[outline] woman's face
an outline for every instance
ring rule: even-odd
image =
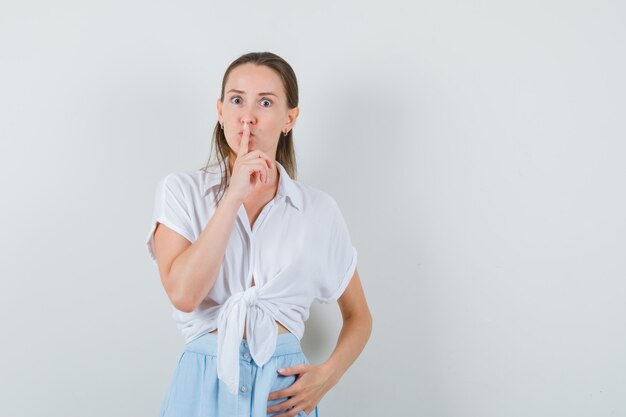
[[[250,129],[250,135],[248,145],[248,151],[261,150],[274,160],[280,136],[285,130],[290,131],[299,113],[298,108],[288,109],[286,97],[280,76],[268,67],[247,63],[234,68],[229,75],[224,88],[224,101],[217,100],[218,117],[223,126],[226,139],[229,146],[237,155],[242,136],[244,121],[248,122]],[[231,157],[236,159],[236,154]]]

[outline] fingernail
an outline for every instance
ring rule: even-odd
[[[279,373],[282,373],[286,370],[283,368],[279,369],[278,370]]]

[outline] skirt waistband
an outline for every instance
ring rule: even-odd
[[[191,341],[185,345],[185,351],[187,351],[204,354],[206,355],[217,356],[217,334],[208,332]],[[299,339],[293,333],[281,333],[277,335],[276,348],[274,354],[271,356],[279,356],[288,354],[303,353]],[[240,353],[250,352],[246,339],[242,339],[240,343]]]

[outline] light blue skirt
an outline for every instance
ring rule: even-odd
[[[269,394],[292,385],[296,379],[296,375],[282,376],[276,371],[281,368],[310,363],[301,349],[300,340],[291,333],[282,333],[278,335],[276,349],[270,360],[260,368],[252,358],[246,341],[242,340],[240,346],[240,389],[236,395],[231,394],[224,383],[217,378],[217,334],[207,333],[187,343],[180,356],[170,384],[169,390],[162,404],[160,417],[260,417],[273,416],[287,411],[267,413],[267,407],[288,400],[284,398],[268,401]],[[319,417],[317,407],[307,416],[303,410],[296,415],[299,417]]]

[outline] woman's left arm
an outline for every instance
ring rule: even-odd
[[[303,364],[278,370],[283,375],[298,375],[296,382],[287,388],[270,393],[268,400],[284,398],[290,399],[267,408],[267,412],[286,411],[274,417],[294,417],[303,409],[307,415],[311,413],[325,394],[338,383],[340,379],[361,353],[369,339],[372,329],[372,317],[363,290],[358,272],[356,268],[354,274],[345,290],[338,301],[343,319],[343,325],[335,349],[326,361],[319,365],[313,365]]]

